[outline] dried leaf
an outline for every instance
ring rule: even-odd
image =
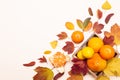
[[[111,9],[111,4],[107,1],[109,0],[107,0],[103,3],[102,8],[102,9],[107,10]]]
[[[83,27],[83,22],[81,20],[77,19],[77,24],[79,28],[83,30],[84,26]]]
[[[114,14],[115,13],[111,13],[110,15],[109,13],[105,19],[105,23],[107,24],[111,18]]]
[[[30,67],[35,65],[35,61],[34,61],[27,63],[23,64],[23,66]]]
[[[56,40],[52,41],[51,40],[50,44],[53,49],[55,49],[58,43],[58,41]]]
[[[105,36],[103,39],[103,41],[105,45],[109,45],[113,46],[114,44],[114,36],[110,36],[110,37]]]
[[[109,80],[111,79],[107,76],[103,75],[99,76],[98,76],[96,80]]]
[[[105,69],[104,68],[104,72],[106,75],[113,76],[120,76],[120,67],[117,65],[120,65],[120,58],[111,58],[113,59],[109,60],[107,65]]]
[[[66,32],[62,32],[56,36],[60,37],[59,38],[59,40],[63,40],[63,39],[67,38],[67,33]]]
[[[69,22],[66,22],[65,25],[68,30],[74,30],[74,26],[73,23]]]
[[[86,18],[83,23],[84,28],[82,29],[86,28],[86,27],[90,21],[92,19],[90,18]]]
[[[74,44],[72,42],[68,41],[67,40],[66,44],[62,49],[67,52],[69,53],[67,54],[69,54],[73,53],[74,49]]]
[[[62,77],[64,74],[65,73],[57,73],[54,77],[54,79],[52,80],[58,80],[58,78]]]
[[[91,8],[89,6],[88,11],[90,16],[93,16],[93,13]]]
[[[44,50],[44,54],[50,54],[52,52],[50,50],[46,50],[45,52]]]
[[[43,63],[47,62],[47,59],[43,56],[44,57],[37,59],[40,60],[41,63]]]
[[[95,32],[99,34],[101,33],[101,31],[104,27],[104,25],[102,24],[97,23],[99,22],[95,22],[93,26],[94,33]]]
[[[116,24],[114,24],[111,28],[111,35],[115,36],[114,37],[114,43],[118,45],[120,44],[120,26],[119,26]]]
[[[106,37],[110,37],[111,35],[111,33],[107,31],[105,31],[104,34]]]
[[[69,74],[71,76],[66,79],[68,80],[83,80],[83,76],[80,74],[72,74],[70,71]]]
[[[53,72],[51,69],[44,67],[38,67],[34,70],[38,73],[33,77],[33,80],[53,80],[54,73]]]
[[[84,29],[84,31],[89,31],[92,27],[92,22],[90,20],[88,24]]]
[[[98,19],[101,19],[102,17],[102,11],[98,9],[97,11],[97,15]]]

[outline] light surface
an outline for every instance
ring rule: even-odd
[[[94,14],[95,17],[96,15],[96,11],[99,7],[100,10],[101,8],[102,3],[106,0],[0,0],[0,55],[0,80],[33,80],[32,78],[35,73],[33,70],[36,67],[29,67],[31,68],[23,67],[22,64],[25,63],[36,60],[36,62],[38,58],[42,56],[43,51],[47,49],[51,49],[49,42],[57,39],[56,34],[60,33],[62,31],[68,31],[65,27],[65,22],[69,21],[75,23],[73,24],[77,27],[76,23],[76,19],[81,19],[83,20],[89,16],[87,11],[88,7],[92,7]],[[109,29],[112,24],[116,23],[120,24],[120,18],[119,14],[120,9],[119,0],[109,0],[113,8],[109,11],[104,11],[106,15],[111,12],[115,13],[114,17],[111,20],[109,24],[105,26],[105,29]],[[90,80],[90,76],[88,74],[86,78],[85,76],[85,80]],[[112,78],[112,80],[120,80],[120,78]],[[101,20],[102,23],[105,20]],[[64,78],[60,79],[63,80]],[[93,80],[92,77],[91,80]],[[105,17],[104,15],[103,18]]]

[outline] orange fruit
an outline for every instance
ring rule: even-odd
[[[91,38],[90,38],[88,42],[88,46],[94,49],[94,52],[98,52],[100,49],[104,44],[102,40],[103,39],[101,39],[97,37],[93,37]]]
[[[107,64],[107,61],[101,58],[101,56],[97,53],[95,53],[92,58],[87,59],[87,64],[90,70],[97,72],[103,71],[105,68]]]
[[[67,61],[67,57],[63,54],[60,52],[56,52],[51,58],[50,56],[50,61],[55,68],[56,66],[56,68],[64,66]]]
[[[80,31],[74,31],[71,36],[72,41],[76,43],[79,43],[83,41],[84,40],[84,36],[82,32]]]
[[[115,54],[115,52],[113,47],[109,45],[105,45],[101,47],[100,51],[100,55],[102,58],[107,60],[113,58]]]

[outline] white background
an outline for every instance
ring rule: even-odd
[[[99,7],[100,10],[102,10],[101,7],[102,3],[106,0],[0,0],[0,80],[32,80],[33,75],[35,74],[33,70],[36,67],[27,68],[22,66],[23,63],[25,63],[36,60],[38,58],[42,55],[43,51],[47,49],[51,49],[49,42],[53,40],[57,39],[56,34],[60,33],[61,31],[65,31],[67,30],[64,25],[65,25],[65,22],[69,21],[74,23],[76,26],[76,19],[80,19],[84,20],[85,18],[89,17],[88,12],[88,7],[91,7],[93,10],[95,18],[96,20],[96,11]],[[110,25],[116,23],[120,24],[120,13],[120,9],[119,0],[109,0],[113,8],[109,11],[105,11],[103,9],[103,12],[105,12],[105,16],[107,13],[114,12],[115,14],[113,18],[112,18],[110,22],[105,28],[109,29]],[[102,23],[105,20],[101,20]]]

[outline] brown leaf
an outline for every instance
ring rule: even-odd
[[[37,59],[40,60],[41,63],[43,63],[47,62],[46,58],[43,56],[44,57]]]
[[[23,64],[23,66],[30,67],[35,65],[35,61],[34,61],[27,63]]]
[[[114,14],[115,13],[111,13],[110,15],[109,13],[105,19],[105,23],[107,24],[111,18]]]
[[[52,80],[58,80],[58,78],[62,77],[64,74],[65,73],[57,73],[54,77],[54,79]]]
[[[83,30],[83,26],[84,28],[83,23],[81,20],[77,19],[76,22],[77,20],[77,24],[79,28]]]
[[[102,11],[98,9],[97,11],[97,15],[98,19],[101,19],[102,17]]]
[[[109,45],[113,46],[114,44],[114,36],[110,36],[110,37],[105,36],[103,39],[103,41],[105,45]]]
[[[83,80],[83,76],[81,75],[75,74],[71,74],[73,73],[69,72],[70,77],[67,78],[67,80]]]
[[[91,8],[89,6],[88,11],[90,16],[93,16],[93,13]]]
[[[74,44],[72,42],[68,41],[67,40],[66,44],[62,49],[67,52],[69,53],[67,54],[69,54],[73,53],[74,49]]]
[[[33,80],[53,80],[54,73],[53,72],[51,69],[44,67],[38,67],[34,70],[38,73],[33,77]]]
[[[56,36],[60,37],[59,38],[59,40],[63,40],[63,39],[67,38],[67,33],[66,32],[62,32]]]
[[[99,22],[95,22],[93,26],[94,33],[95,32],[99,34],[103,32],[100,31],[104,28],[104,25],[102,24],[97,23]]]

